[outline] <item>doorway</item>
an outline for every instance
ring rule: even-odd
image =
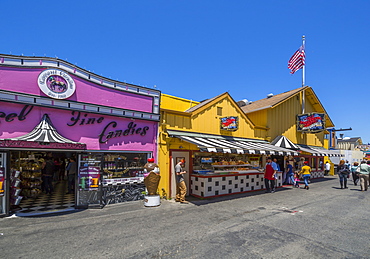
[[[184,170],[188,173],[184,174],[184,179],[186,184],[187,190],[187,197],[190,193],[190,174],[189,170],[190,166],[190,159],[189,151],[174,151],[172,152],[171,169],[171,196],[172,198],[176,197],[176,181],[175,166],[181,159],[185,159]]]
[[[77,153],[64,151],[27,151],[21,150],[19,151],[10,151],[10,163],[8,168],[10,168],[10,188],[9,195],[10,205],[9,210],[10,214],[15,214],[19,216],[28,216],[40,214],[51,213],[66,210],[75,210],[75,192],[68,193],[68,181],[66,171],[69,158],[76,157]]]

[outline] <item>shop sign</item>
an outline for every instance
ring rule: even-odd
[[[238,117],[236,116],[230,116],[226,117],[220,118],[220,124],[221,130],[236,131],[238,128]]]
[[[73,95],[76,89],[75,83],[72,77],[65,72],[61,70],[53,69],[47,69],[40,73],[38,77],[38,85],[41,91],[48,96],[55,99],[66,99]]]
[[[5,171],[4,167],[0,167],[0,196],[4,196],[4,179]]]
[[[99,189],[100,169],[99,167],[92,166],[88,166],[86,167],[80,167],[78,181],[79,179],[79,189],[84,191],[88,190],[89,191],[96,191]]]
[[[136,135],[145,136],[150,128],[147,126],[141,127],[137,127],[137,124],[132,121],[128,123],[127,127],[121,129],[113,130],[110,128],[115,128],[119,125],[116,121],[112,121],[106,124],[99,136],[99,143],[106,143],[109,139],[116,138],[124,136],[132,135]],[[92,125],[95,123],[99,124],[104,121],[104,117],[95,118],[91,117],[87,118],[87,114],[81,115],[81,112],[73,111],[72,116],[70,120],[71,122],[66,125],[71,126],[80,125],[78,126],[87,125]]]
[[[22,110],[21,110],[19,114],[15,113],[10,113],[8,114],[4,112],[0,111],[0,119],[3,118],[4,118],[5,122],[11,122],[16,118],[18,118],[19,121],[21,121],[25,120],[27,115],[30,113],[33,108],[33,106],[27,105],[25,105]]]
[[[305,114],[297,115],[297,131],[303,132],[316,133],[325,130],[325,114],[319,113],[309,113]]]

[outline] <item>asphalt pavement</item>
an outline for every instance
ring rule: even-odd
[[[322,179],[312,180],[309,190],[287,186],[280,188],[274,193],[267,193],[260,191],[208,199],[189,198],[190,204],[181,204],[171,200],[162,200],[161,205],[157,207],[144,207],[143,201],[138,201],[106,206],[102,209],[79,210],[70,213],[33,217],[16,217],[0,218],[0,258],[221,258],[370,258],[369,232],[370,224],[370,191],[364,192],[349,179],[348,189],[340,189],[337,176],[327,176]]]

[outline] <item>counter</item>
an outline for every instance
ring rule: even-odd
[[[208,197],[213,197],[233,194],[260,190],[264,190],[264,183],[263,172],[257,170],[251,169],[253,170],[247,170],[227,172],[218,173],[198,174],[192,174],[190,181],[191,191],[191,195],[199,198]],[[277,187],[282,186],[282,173],[278,171]]]

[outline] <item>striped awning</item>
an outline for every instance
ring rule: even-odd
[[[306,152],[310,153],[314,156],[323,156],[334,157],[338,157],[345,156],[341,154],[339,150],[328,150],[324,148],[320,147],[315,147],[304,145],[298,145],[300,150]]]
[[[340,150],[333,150],[335,149],[328,150],[324,148],[317,147],[313,147],[313,149],[314,149],[320,152],[320,153],[326,155],[324,156],[333,157],[341,157],[345,155],[343,154],[341,154]]]
[[[211,152],[224,153],[247,154],[251,154],[274,155],[295,155],[294,151],[283,148],[277,147],[264,142],[257,142],[238,139],[239,140],[234,140],[229,138],[223,137],[211,138],[213,137],[203,137],[180,135],[173,135],[173,136],[183,140],[190,143],[197,145],[201,152]]]
[[[294,150],[294,151],[299,152],[304,152],[314,156],[327,156],[331,157],[336,156],[342,156],[339,150],[328,150],[324,148],[318,147],[314,147],[306,145],[295,144],[290,140],[286,137],[282,135],[281,135],[277,137],[271,142],[271,145],[275,145],[276,146]]]
[[[281,135],[277,137],[269,144],[274,145],[280,147],[286,148],[289,149],[298,150],[299,148],[299,147],[286,137],[282,135]]]
[[[22,136],[14,138],[6,139],[7,142],[14,141],[31,142],[38,143],[42,143],[47,145],[48,143],[53,144],[60,144],[57,146],[61,147],[63,145],[76,149],[86,149],[86,144],[73,141],[64,137],[59,134],[53,125],[48,115],[45,113],[39,124],[30,132]]]

